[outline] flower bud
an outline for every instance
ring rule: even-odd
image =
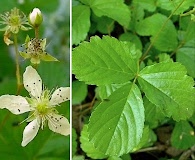
[[[34,8],[33,10],[29,15],[29,23],[34,27],[39,27],[41,24],[43,20],[43,18],[41,12],[38,8]]]

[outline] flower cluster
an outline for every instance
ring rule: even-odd
[[[43,88],[42,85],[42,80],[38,73],[37,72],[32,66],[28,66],[25,71],[23,75],[23,80],[25,89],[29,92],[30,96],[30,98],[20,96],[10,95],[2,95],[0,98],[0,107],[1,109],[5,108],[7,109],[14,114],[21,114],[26,112],[30,112],[28,119],[27,117],[28,122],[30,122],[25,128],[23,134],[22,146],[26,146],[30,141],[34,139],[38,132],[39,128],[43,129],[46,124],[46,122],[48,122],[48,126],[51,131],[64,135],[69,135],[70,133],[70,126],[68,121],[67,118],[63,117],[62,115],[58,114],[58,111],[54,108],[57,106],[61,103],[66,101],[70,99],[70,88],[68,87],[61,87],[57,89],[52,93],[48,90]]]

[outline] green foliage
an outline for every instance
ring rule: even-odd
[[[126,5],[124,4],[123,0],[106,0],[108,1],[102,0],[81,0],[84,4],[89,5],[92,10],[98,17],[105,16],[106,16],[115,20],[120,24],[126,26],[128,26],[130,19],[130,11]]]
[[[195,90],[193,87],[194,82],[192,78],[188,76],[186,76],[186,71],[185,67],[178,63],[174,63],[170,62],[172,63],[160,63],[153,65],[145,67],[142,71],[140,71],[138,79],[140,85],[142,89],[145,93],[147,98],[158,107],[162,110],[167,117],[171,116],[177,121],[181,120],[185,120],[190,117],[191,117],[194,111],[194,106],[191,104],[195,104],[195,100],[194,98],[195,94]]]
[[[95,110],[90,118],[90,122],[88,128],[89,134],[89,138],[96,148],[102,152],[107,155],[114,156],[118,156],[127,153],[133,149],[139,142],[143,131],[144,119],[144,110],[143,103],[140,92],[138,88],[135,84],[127,83],[127,84],[118,89],[114,92],[108,97],[108,101],[103,101]],[[128,133],[132,133],[130,137]],[[106,135],[105,133],[106,130]]]
[[[73,21],[72,26],[73,29],[72,36],[73,37],[72,42],[74,44],[79,44],[79,42],[85,39],[87,35],[88,30],[89,32],[90,22],[90,11],[89,7],[82,5],[77,5],[79,6],[75,6],[72,8],[73,12],[72,17]]]
[[[87,156],[92,158],[95,159],[103,159],[107,157],[107,156],[102,153],[96,149],[93,145],[93,143],[89,141],[89,137],[88,133],[87,129],[88,131],[88,127],[86,124],[83,128],[82,132],[81,133],[81,139],[80,137],[81,146],[82,150],[86,152]]]
[[[91,39],[90,43],[86,42],[82,43],[79,47],[75,48],[72,55],[73,65],[72,71],[79,79],[84,81],[89,84],[95,84],[99,85],[113,83],[122,83],[127,81],[133,79],[136,74],[138,70],[138,59],[140,55],[140,51],[135,49],[135,46],[130,43],[117,41],[119,40],[105,36],[102,40],[96,36]],[[121,75],[123,78],[119,78]],[[109,59],[109,61],[106,60]]]
[[[87,95],[87,85],[85,83],[78,81],[73,81],[72,86],[72,103],[73,105],[78,104],[79,104],[84,100]]]
[[[187,149],[191,147],[195,144],[195,141],[194,130],[187,121],[179,121],[181,122],[177,122],[175,127],[174,128],[171,139],[171,142],[174,147],[180,149]]]
[[[103,0],[105,1],[79,0],[85,6],[90,7],[91,11],[91,17],[90,21],[91,27],[87,34],[86,38],[81,38],[79,41],[87,40],[74,47],[72,54],[72,71],[76,78],[86,84],[96,86],[95,102],[91,114],[83,115],[85,124],[80,137],[81,147],[88,157],[95,159],[101,159],[105,156],[109,159],[123,159],[122,155],[126,155],[130,158],[129,153],[138,151],[142,149],[156,145],[161,137],[153,131],[164,125],[174,126],[171,138],[171,145],[176,148],[183,149],[188,149],[194,145],[194,132],[191,125],[194,125],[195,99],[194,77],[195,59],[194,54],[195,46],[194,31],[195,23],[190,20],[190,16],[180,16],[180,14],[187,12],[189,8],[193,7],[195,4],[193,0],[176,0],[172,1],[152,0],[148,1],[140,0],[134,0],[130,2]],[[122,14],[127,13],[126,7],[130,10],[129,19]],[[118,10],[118,4],[124,7],[124,12]],[[93,94],[93,91],[88,90],[88,95]],[[111,20],[118,22],[113,24]],[[90,105],[94,101],[94,97],[91,103],[89,99]],[[78,98],[82,97],[79,92]],[[117,17],[121,18],[120,22]],[[83,97],[87,94],[84,92]]]
[[[151,39],[151,41],[155,40],[154,45],[158,50],[163,51],[172,51],[176,48],[178,43],[177,40],[177,32],[173,24],[174,23],[170,20],[169,19],[164,29],[159,34],[157,39],[154,39],[154,37],[158,34],[159,30],[163,25],[166,22],[167,18],[166,16],[158,13],[146,18],[138,23],[137,22],[136,29],[137,33],[142,36],[152,36]],[[167,35],[169,35],[168,37],[168,41],[167,39]]]

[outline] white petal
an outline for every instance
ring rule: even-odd
[[[1,109],[5,108],[12,112],[14,114],[20,114],[30,111],[30,106],[25,98],[21,96],[8,95],[4,95],[0,97],[0,108],[3,108]]]
[[[50,102],[50,105],[57,105],[61,103],[70,99],[70,87],[61,87],[57,89],[57,91],[56,89],[52,95]]]
[[[40,124],[36,118],[35,120],[34,120],[27,125],[24,130],[23,135],[23,140],[21,145],[24,147],[25,146],[31,141],[32,141],[37,134],[40,126]]]
[[[65,136],[70,134],[70,125],[67,118],[64,117],[60,115],[53,113],[52,113],[48,115],[49,119],[48,117],[48,123],[49,129],[53,131],[54,132],[64,135],[65,135]]]
[[[28,66],[26,69],[26,70],[23,75],[23,81],[25,89],[28,91],[31,96],[38,98],[40,98],[40,96],[42,92],[42,80],[38,73],[37,72],[32,66]]]

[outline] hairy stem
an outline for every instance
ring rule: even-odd
[[[20,72],[19,59],[18,45],[17,38],[17,34],[14,34],[14,43],[15,53],[16,57],[15,55],[16,68],[16,72],[17,86],[17,90],[16,94],[18,95],[19,94],[22,87],[21,78]]]
[[[35,27],[34,30],[35,28],[35,38],[37,38],[38,40],[39,36],[39,27]]]

